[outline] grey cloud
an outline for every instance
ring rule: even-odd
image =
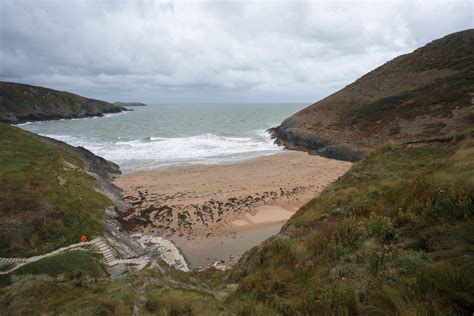
[[[341,88],[363,74],[399,54],[406,53],[431,40],[449,33],[473,27],[473,1],[361,1],[357,2],[337,1],[203,1],[181,2],[144,0],[138,1],[85,0],[69,1],[37,0],[0,0],[0,79],[41,85],[113,101],[118,99],[151,102],[164,102],[313,101]]]

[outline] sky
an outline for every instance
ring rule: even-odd
[[[108,101],[136,101],[148,103],[237,103],[242,102],[311,103],[337,91],[374,68],[399,55],[407,53],[435,39],[451,33],[474,27],[474,0],[431,1],[425,0],[390,1],[237,1],[67,0],[0,0],[0,80],[38,85],[71,92]]]

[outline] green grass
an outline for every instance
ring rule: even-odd
[[[13,269],[14,264],[6,264],[0,263],[0,272],[3,271],[7,271],[11,269],[12,267]]]
[[[184,289],[165,289],[161,288],[146,293],[145,314],[160,315],[230,315],[222,303],[216,300],[216,298],[208,294],[194,290]]]
[[[103,277],[107,277],[107,269],[100,263],[101,258],[99,254],[94,254],[85,250],[72,250],[55,256],[46,258],[26,265],[15,271],[15,274],[30,274],[34,275],[39,274],[46,274],[55,277],[60,275],[64,275],[67,277],[71,276],[75,273],[80,272],[80,275],[98,278]]]
[[[474,308],[474,234],[474,132],[468,131],[413,143],[385,145],[375,151],[366,159],[355,164],[349,172],[329,187],[317,198],[307,204],[285,225],[281,234],[271,239],[249,253],[229,278],[241,285],[229,302],[241,302],[243,297],[262,304],[281,314],[465,314]]]
[[[77,155],[68,149],[45,141],[33,134],[5,124],[0,124],[0,215],[2,219],[0,226],[0,256],[6,257],[35,255],[45,253],[67,244],[78,242],[81,234],[96,235],[101,233],[104,209],[112,203],[108,198],[95,190],[95,180],[81,169],[84,163]],[[76,166],[72,169],[66,166]]]
[[[31,278],[26,278],[13,285],[8,290],[4,290],[0,299],[0,315],[47,315],[51,314],[58,315],[132,315],[132,310],[136,293],[129,285],[126,280],[114,283],[104,282],[93,283],[89,285],[79,284],[73,281],[61,282],[54,282],[38,280]]]
[[[63,280],[49,281],[38,280],[29,275],[19,276],[23,278],[8,287],[0,288],[0,314],[44,314],[51,313],[61,315],[133,315],[133,311],[137,311],[141,315],[234,315],[226,305],[201,287],[208,287],[200,283],[189,274],[176,271],[172,268],[165,266],[159,259],[158,263],[167,271],[163,273],[156,269],[148,268],[136,273],[128,275],[115,282],[111,282],[100,278],[96,280],[89,278],[89,282],[77,282],[76,278]],[[59,258],[58,264],[63,265],[67,260]],[[68,268],[63,268],[60,272],[71,269],[72,264],[70,262]],[[5,280],[5,285],[9,285],[10,280]],[[56,267],[54,274],[59,274]],[[44,266],[51,262],[43,262]]]

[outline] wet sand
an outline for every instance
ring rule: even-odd
[[[219,260],[232,263],[244,252],[279,231],[281,227],[297,210],[301,206],[317,195],[329,184],[345,173],[351,167],[350,163],[309,155],[303,152],[291,151],[282,151],[281,153],[229,165],[189,165],[149,171],[141,171],[123,175],[116,179],[115,184],[123,189],[123,197],[134,206],[134,210],[122,217],[122,224],[126,230],[167,238],[174,242],[183,253],[192,269]]]
[[[231,265],[238,261],[241,255],[246,251],[279,232],[284,223],[282,223],[263,225],[264,226],[250,228],[244,231],[238,231],[232,234],[225,236],[202,238],[198,238],[190,241],[185,238],[173,238],[173,242],[184,255],[190,268],[196,268],[200,267],[205,268],[217,261],[221,261],[226,265]]]

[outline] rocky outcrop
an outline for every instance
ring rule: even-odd
[[[304,129],[298,128],[289,128],[287,129],[279,127],[268,130],[275,139],[277,144],[284,146],[289,149],[307,151],[311,154],[318,155],[324,157],[353,162],[363,159],[365,157],[369,150],[368,148],[356,147],[346,143],[338,143],[334,140],[320,136],[318,133],[312,133]]]
[[[407,141],[421,137],[441,135],[454,131],[462,130],[474,124],[474,29],[452,34],[432,42],[408,54],[400,56],[377,68],[341,90],[289,117],[279,126],[270,130],[279,143],[294,149],[301,149],[327,157],[352,161],[362,159],[370,149],[389,140]]]
[[[63,119],[83,118],[87,117],[102,116],[108,113],[117,113],[128,110],[122,106],[116,105],[103,101],[87,98],[71,93],[40,87],[16,83],[4,82],[0,82],[0,122],[15,124],[31,121],[37,121]]]

